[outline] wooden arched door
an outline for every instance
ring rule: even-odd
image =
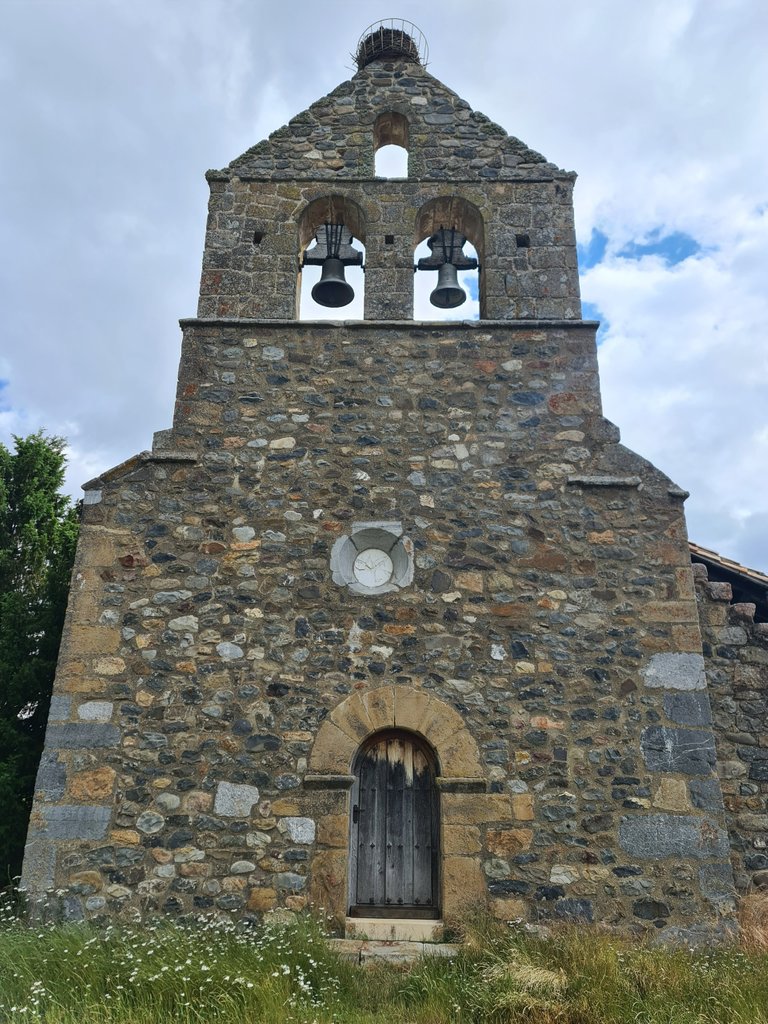
[[[394,730],[376,734],[361,747],[354,766],[355,780],[352,791],[350,856],[350,912],[351,916],[438,918],[439,914],[439,810],[435,760],[427,745],[413,734]]]

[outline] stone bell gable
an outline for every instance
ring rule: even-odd
[[[476,248],[483,271],[480,280],[481,317],[487,318],[577,318],[581,317],[572,205],[574,174],[562,171],[512,137],[410,60],[373,61],[362,67],[354,77],[220,171],[207,172],[211,192],[198,314],[203,317],[295,318],[299,288],[301,255],[323,220],[341,220],[366,247],[365,319],[408,319],[412,318],[414,246],[442,226],[456,226]],[[375,150],[392,143],[406,147],[409,159],[408,178],[399,182],[374,177]]]
[[[721,929],[733,912],[733,889],[681,490],[649,463],[619,444],[618,430],[602,417],[593,322],[581,320],[569,176],[531,158],[408,59],[368,62],[354,79],[267,143],[213,176],[198,318],[185,320],[174,422],[147,451],[86,485],[84,517],[24,868],[24,884],[35,896],[56,887],[69,918],[136,912],[257,914],[321,905],[346,931],[428,937],[478,903],[502,919],[595,921],[689,938]],[[300,255],[321,224],[332,221],[365,242],[366,303],[363,321],[299,321],[296,315]],[[444,323],[413,320],[414,247],[442,227],[455,228],[472,241],[480,261],[480,320]],[[400,132],[407,110],[411,175],[399,181],[372,177],[376,121]],[[462,126],[477,130],[482,162],[470,176],[461,168]],[[354,175],[312,155],[350,152]]]
[[[406,146],[410,153],[409,176],[439,180],[485,181],[554,178],[574,179],[483,115],[416,63],[374,61],[360,69],[356,75],[230,163],[224,171],[208,173],[250,178],[275,180],[338,179],[373,178],[375,147],[393,143]]]

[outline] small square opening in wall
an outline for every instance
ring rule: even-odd
[[[516,234],[515,238],[516,240],[516,244],[518,248],[526,248],[530,247],[530,236],[527,234]]]
[[[395,236],[392,234],[385,234],[384,239],[386,245],[393,245],[395,241]]]
[[[253,236],[253,244],[258,246],[264,238],[264,232],[256,230]]]

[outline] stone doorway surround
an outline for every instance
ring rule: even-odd
[[[487,781],[477,745],[460,713],[428,692],[403,686],[390,685],[350,695],[334,709],[320,727],[311,751],[304,786],[317,792],[322,809],[319,824],[319,846],[311,865],[312,900],[340,923],[345,921],[348,902],[349,826],[349,797],[354,778],[351,767],[362,743],[373,734],[388,729],[406,730],[419,736],[434,750],[437,760],[437,784],[440,794],[441,904],[445,921],[456,920],[468,906],[488,903],[487,890],[479,856],[478,824],[510,820],[512,812],[508,795],[487,793]]]

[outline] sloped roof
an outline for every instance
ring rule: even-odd
[[[692,559],[701,561],[725,572],[735,574],[741,577],[746,581],[768,589],[768,575],[757,570],[746,567],[735,561],[727,558],[714,551],[703,547],[693,542],[689,542]]]

